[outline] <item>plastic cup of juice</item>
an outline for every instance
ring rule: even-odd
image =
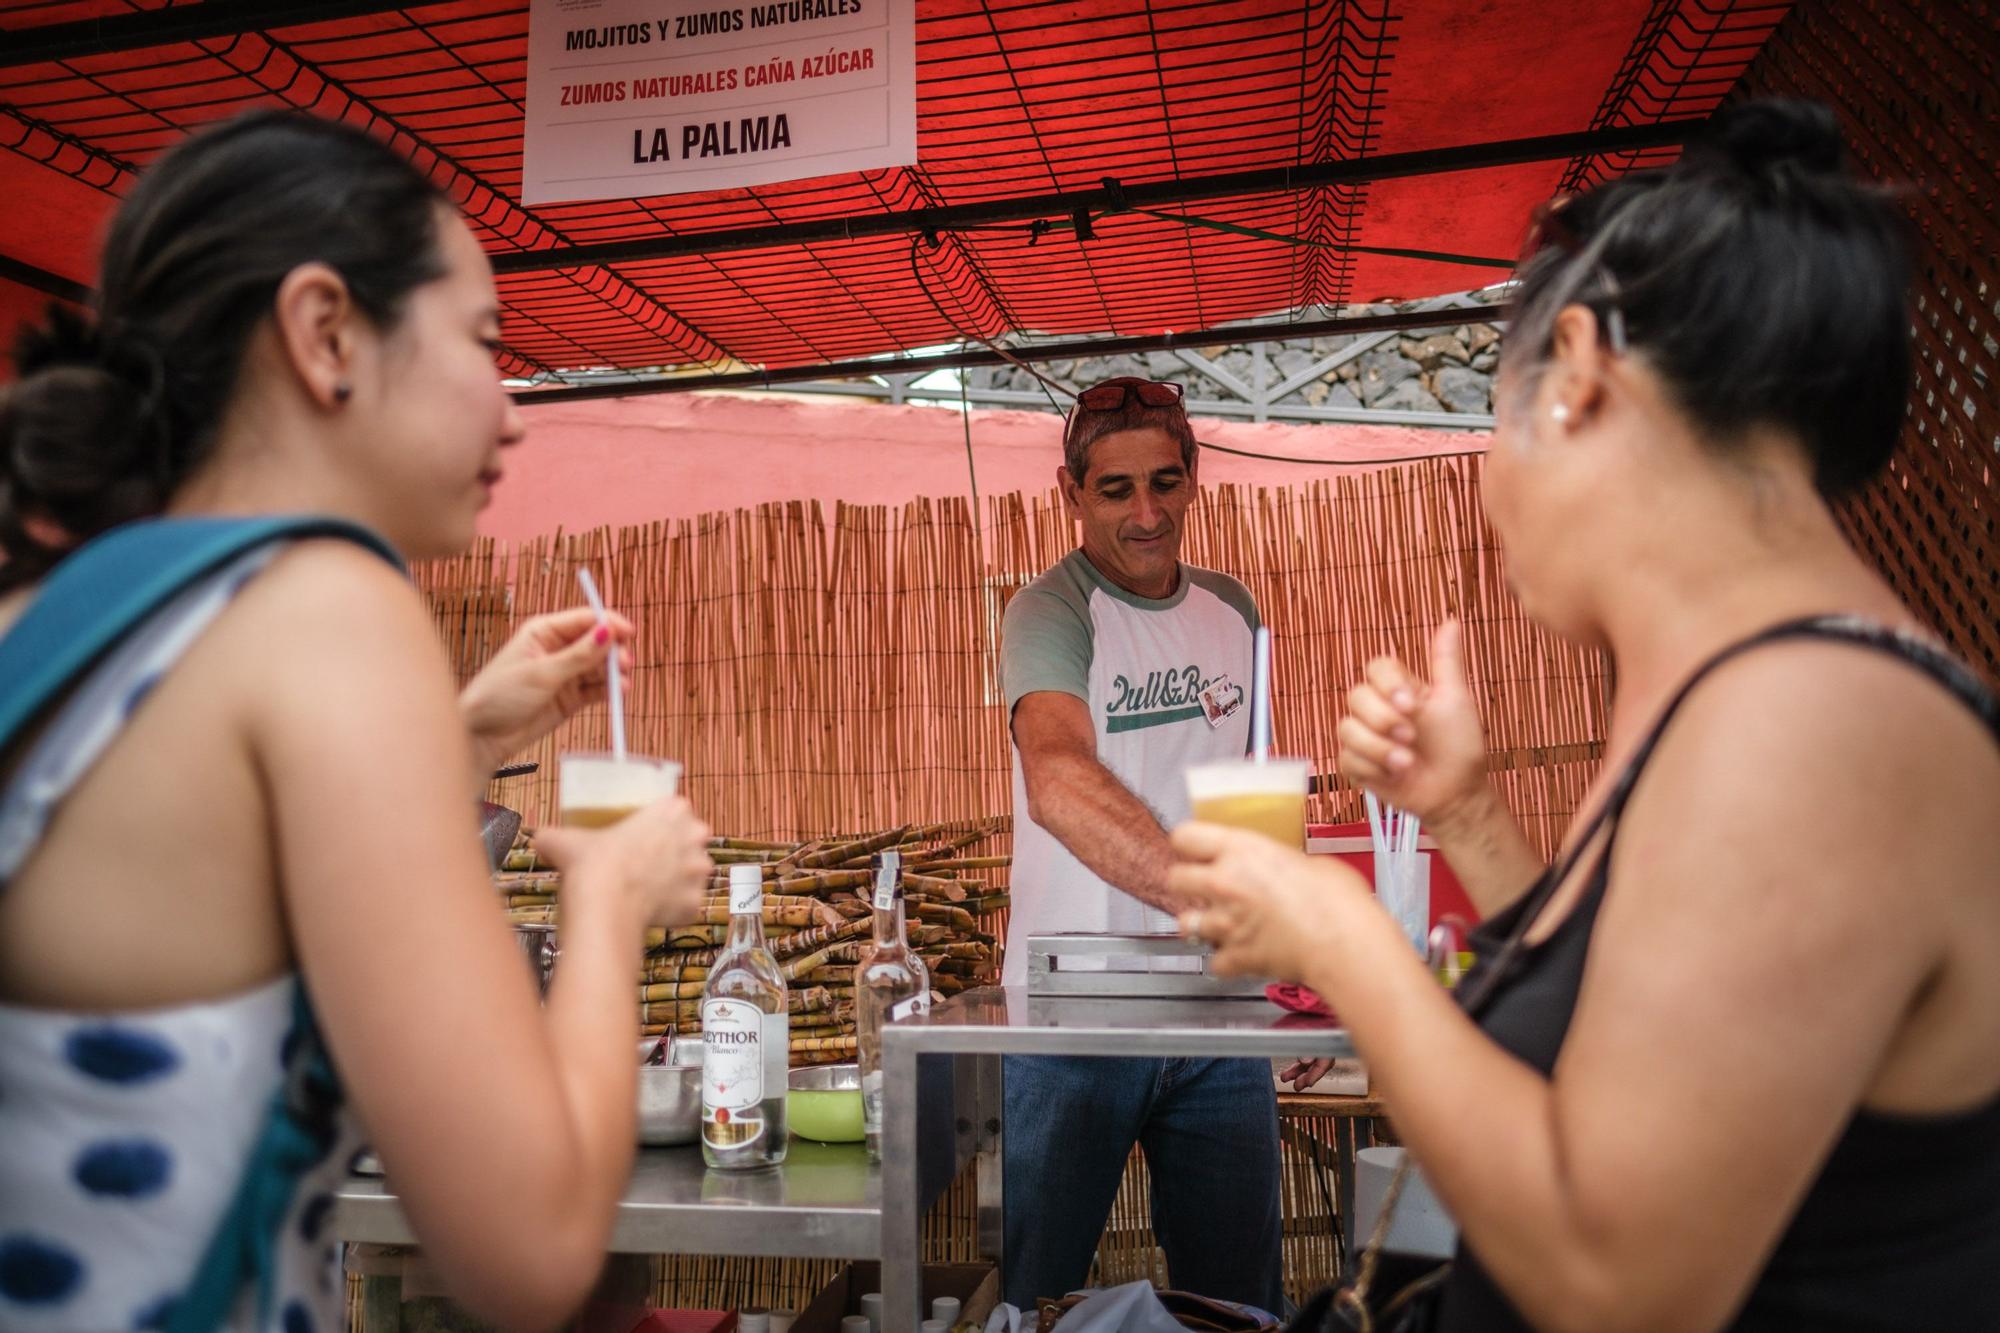
[[[1216,761],[1188,767],[1185,774],[1193,819],[1258,832],[1284,845],[1304,851],[1306,835],[1305,806],[1311,766],[1307,759],[1271,758],[1260,761],[1248,758]]]
[[[622,759],[609,752],[564,752],[559,757],[560,785],[560,821],[567,826],[604,827],[653,802],[675,794],[683,768],[679,762],[628,753]]]

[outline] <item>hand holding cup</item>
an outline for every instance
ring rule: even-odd
[[[1339,895],[1357,895],[1372,905],[1372,893],[1357,872],[1332,858],[1314,858],[1260,834],[1206,823],[1189,823],[1174,830],[1172,844],[1179,861],[1169,873],[1168,889],[1183,906],[1179,919],[1183,933],[1214,945],[1212,969],[1219,976],[1248,975],[1299,983],[1323,951],[1336,920]]]

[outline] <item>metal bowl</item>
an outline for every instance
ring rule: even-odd
[[[545,997],[559,953],[555,925],[518,923],[512,926],[518,943],[528,961],[541,995]]]
[[[862,1085],[858,1063],[802,1067],[790,1071],[789,1091],[858,1092]]]
[[[638,1140],[642,1145],[658,1147],[697,1143],[700,1134],[702,1089],[699,1039],[677,1038],[670,1045],[670,1063],[663,1066],[641,1065],[638,1071]],[[642,1061],[656,1043],[652,1038],[640,1042],[639,1056]],[[694,1063],[682,1063],[693,1053]]]

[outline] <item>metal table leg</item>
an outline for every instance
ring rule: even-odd
[[[917,1333],[921,1323],[921,1227],[918,1083],[918,1057],[913,1047],[894,1039],[893,1027],[883,1034],[883,1088],[881,1285],[884,1333]]]
[[[1003,1103],[1002,1062],[998,1056],[972,1058],[978,1106],[977,1171],[979,1245],[981,1256],[991,1261],[1004,1277],[1005,1268],[1004,1239]]]
[[[1374,1146],[1373,1117],[1353,1116],[1341,1119],[1335,1136],[1338,1180],[1338,1203],[1342,1232],[1346,1239],[1345,1256],[1350,1261],[1359,1254],[1367,1238],[1355,1235],[1354,1216],[1358,1151]]]

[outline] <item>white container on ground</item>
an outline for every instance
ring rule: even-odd
[[[1384,1249],[1392,1252],[1449,1259],[1454,1254],[1457,1241],[1457,1226],[1429,1187],[1422,1174],[1413,1164],[1396,1205]],[[1367,1246],[1395,1172],[1407,1154],[1402,1147],[1370,1147],[1356,1154],[1355,1223],[1351,1238],[1352,1253],[1359,1256]]]

